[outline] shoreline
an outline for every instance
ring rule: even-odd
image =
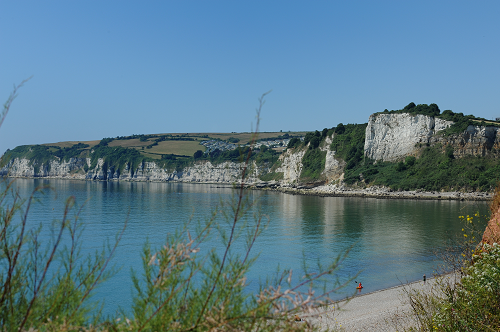
[[[310,186],[304,185],[300,186],[290,185],[282,185],[278,182],[273,181],[271,182],[257,182],[244,184],[247,189],[256,190],[269,190],[292,195],[297,195],[327,197],[349,197],[364,198],[387,199],[435,200],[481,201],[490,201],[493,197],[493,192],[462,192],[458,191],[448,192],[441,192],[437,191],[429,192],[423,191],[418,189],[410,191],[392,191],[390,188],[374,186],[363,189],[358,189],[350,188],[344,185],[330,185]],[[121,180],[127,182],[167,183],[206,184],[217,185],[217,188],[234,188],[237,183],[220,182],[184,181],[139,181]],[[87,181],[96,182],[122,182],[119,180],[94,180],[63,177],[14,177],[4,176],[0,178],[42,180],[46,179]]]
[[[470,201],[488,201],[493,198],[493,194],[486,192],[472,192],[468,193],[460,192],[426,192],[417,190],[411,191],[391,191],[375,192],[368,189],[350,189],[338,190],[306,189],[284,188],[280,187],[273,190],[292,195],[304,195],[326,197],[353,197],[364,198],[387,199],[401,199],[424,200],[447,200]]]
[[[471,201],[490,201],[493,197],[493,193],[487,192],[462,192],[458,191],[446,192],[435,191],[431,192],[427,192],[422,190],[400,191],[392,191],[390,188],[374,186],[363,189],[350,188],[343,185],[338,185],[302,186],[279,185],[279,183],[258,183],[256,184],[248,184],[247,188],[258,190],[270,190],[293,195],[317,196],[322,197],[353,197],[364,198],[387,199],[401,199],[424,200],[448,200]]]
[[[436,283],[445,282],[457,282],[458,275],[452,272],[447,274],[437,276],[427,279],[426,284],[421,280],[414,281],[365,294],[357,295],[347,300],[342,300],[335,303],[318,309],[309,317],[305,314],[303,319],[322,330],[337,329],[348,331],[396,331],[402,326],[409,327],[408,324],[415,324],[411,316],[412,311],[406,292],[410,291],[429,292],[435,290]]]

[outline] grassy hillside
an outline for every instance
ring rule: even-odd
[[[234,138],[238,144],[244,145],[249,143],[252,137],[252,133],[164,133],[162,134],[140,135],[134,135],[111,138],[106,146],[113,147],[132,148],[137,150],[145,157],[155,159],[161,159],[163,155],[172,155],[181,157],[186,156],[192,156],[198,150],[205,151],[205,147],[199,143],[202,141],[211,140],[218,140],[227,141]],[[73,141],[41,144],[44,146],[59,148],[69,148],[79,143],[88,145],[86,151],[100,143],[100,139],[91,141]],[[271,138],[275,138],[281,135],[288,134],[292,136],[304,136],[306,132],[261,132],[258,137],[259,141]],[[161,136],[168,139],[156,142]]]

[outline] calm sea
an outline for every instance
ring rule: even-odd
[[[487,202],[431,201],[299,196],[266,191],[248,191],[247,195],[254,205],[244,218],[250,223],[254,221],[254,215],[261,214],[269,218],[269,224],[254,246],[253,253],[260,255],[248,275],[249,293],[258,290],[259,283],[275,273],[277,268],[292,268],[296,281],[302,274],[303,260],[314,269],[318,261],[326,265],[348,248],[353,247],[335,276],[342,280],[360,273],[356,280],[364,284],[363,292],[370,292],[398,285],[402,282],[419,280],[424,273],[430,277],[442,262],[435,253],[446,246],[449,239],[461,235],[462,224],[458,216],[480,212],[483,216],[488,210]],[[191,219],[195,222],[209,218],[212,211],[222,202],[230,200],[236,192],[231,189],[207,184],[105,182],[17,179],[15,184],[22,196],[27,197],[37,185],[48,184],[54,189],[43,195],[37,195],[38,201],[32,208],[29,215],[31,225],[42,223],[45,228],[43,235],[47,238],[54,235],[49,229],[54,219],[61,219],[65,199],[71,195],[76,197],[77,203],[84,206],[81,217],[85,225],[82,248],[88,253],[101,248],[106,241],[112,242],[128,217],[128,225],[112,262],[121,270],[96,291],[95,300],[105,299],[105,314],[113,314],[119,306],[128,311],[132,298],[131,267],[141,274],[141,252],[146,239],[157,249],[163,245],[167,233],[172,233]],[[202,249],[202,253],[213,247],[222,250],[215,232]],[[354,281],[351,287],[333,296],[339,299],[353,292]],[[227,228],[223,216],[218,213],[217,222]]]

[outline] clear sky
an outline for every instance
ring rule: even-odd
[[[339,123],[365,123],[373,112],[402,108],[410,102],[438,104],[441,110],[449,109],[490,119],[500,115],[498,103],[500,80],[500,1],[206,1],[26,1],[2,0],[0,4],[0,99],[6,100],[14,85],[33,74],[33,78],[21,90],[0,130],[0,153],[18,145],[77,140],[91,140],[125,135],[173,132],[242,132],[251,130],[259,95],[272,89],[262,113],[261,131],[313,130],[333,127]]]

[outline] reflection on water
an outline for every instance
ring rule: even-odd
[[[421,278],[423,274],[431,275],[440,262],[434,253],[444,246],[449,238],[460,234],[461,226],[458,216],[478,211],[482,214],[487,213],[487,202],[388,200],[381,200],[369,198],[353,198],[298,196],[266,191],[248,191],[251,202],[258,202],[246,218],[251,221],[255,212],[269,216],[269,226],[255,245],[254,252],[261,254],[247,277],[250,282],[249,291],[256,292],[259,282],[275,272],[278,264],[282,268],[292,268],[298,280],[302,266],[302,256],[312,267],[319,260],[324,263],[332,262],[342,250],[353,247],[338,273],[339,278],[343,280],[361,271],[357,281],[363,283],[365,293]],[[81,214],[86,226],[83,246],[87,253],[100,248],[107,239],[113,240],[128,216],[129,224],[114,258],[115,265],[122,267],[119,273],[102,288],[96,296],[106,298],[106,313],[113,313],[119,305],[128,308],[133,288],[130,279],[130,267],[140,271],[142,247],[147,238],[154,247],[161,246],[168,232],[172,232],[189,220],[205,220],[221,201],[230,199],[234,193],[231,188],[219,188],[215,185],[169,183],[121,182],[92,182],[65,180],[34,180],[20,179],[15,182],[22,196],[28,196],[36,185],[49,184],[57,195],[39,195],[40,203],[35,205],[30,215],[30,221],[34,224],[43,223],[49,226],[52,219],[61,217],[65,197],[74,194],[78,203],[87,205]],[[205,251],[212,247],[222,250],[215,236],[204,246]],[[224,225],[225,221],[220,214],[217,221]],[[337,295],[338,299],[345,296],[346,292]],[[48,228],[44,235],[52,236]]]

